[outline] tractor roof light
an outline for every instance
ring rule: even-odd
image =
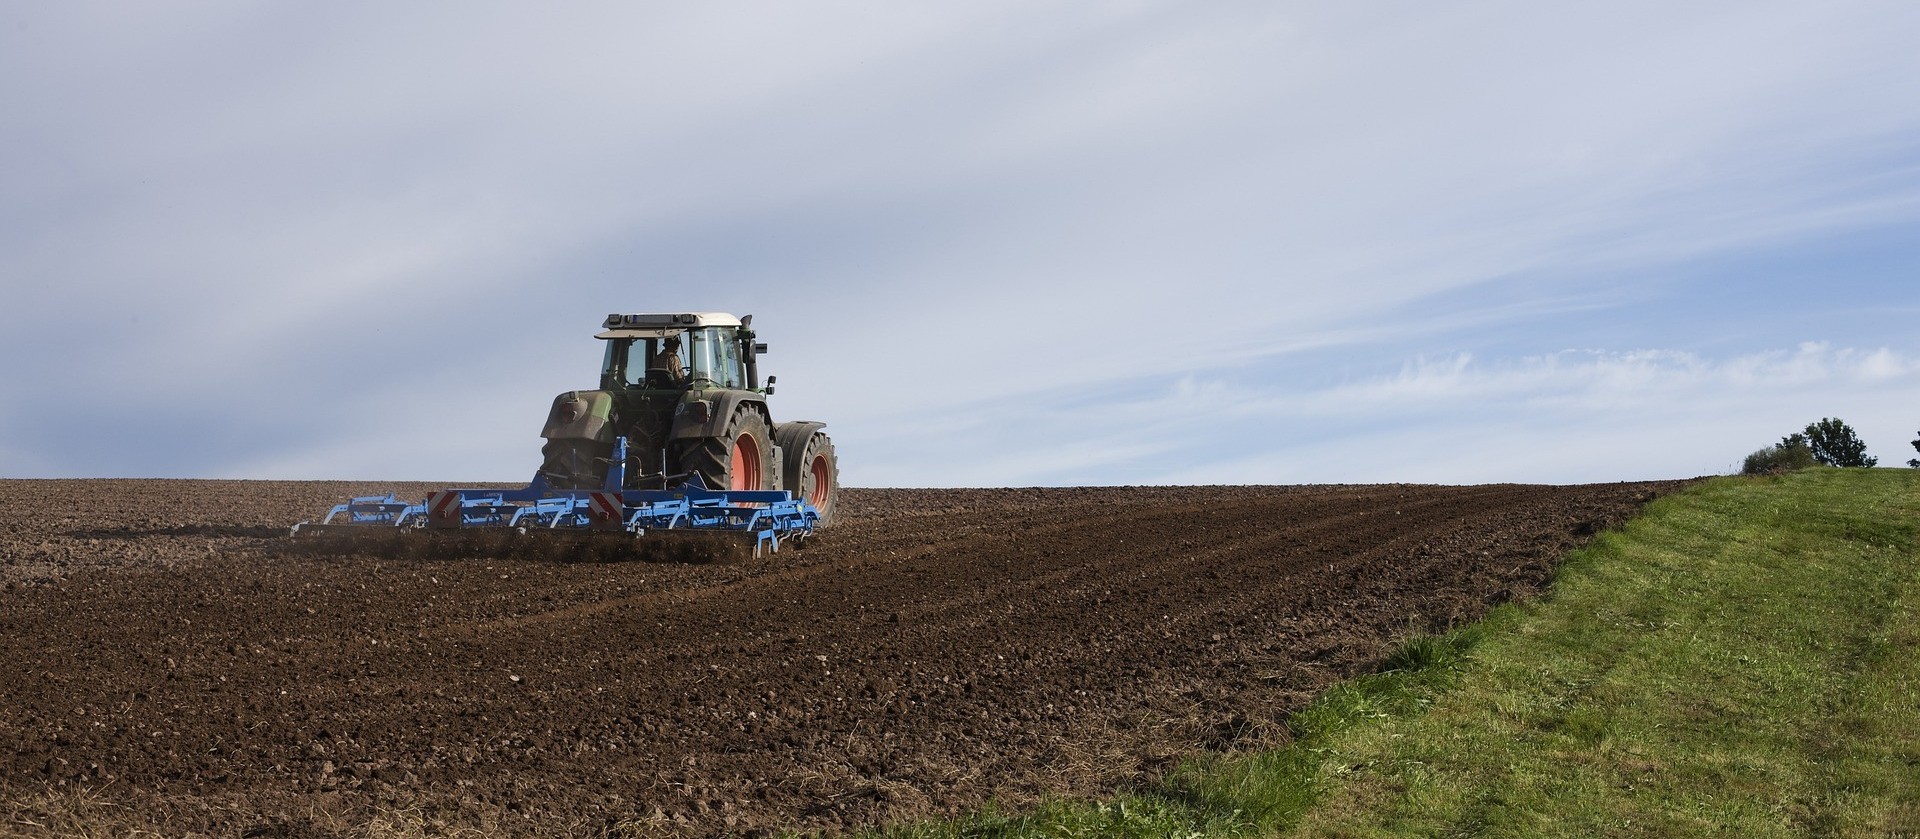
[[[715,327],[721,328],[742,326],[741,320],[730,314],[717,312],[698,312],[694,313],[610,313],[603,322],[603,328],[609,331],[597,337],[632,337],[642,332],[655,336],[669,330],[677,332],[692,329]]]

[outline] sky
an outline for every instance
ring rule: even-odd
[[[598,381],[598,325],[608,312],[722,311],[756,315],[775,418],[827,421],[847,486],[1582,482],[1676,478],[1736,471],[1743,456],[1825,416],[1847,420],[1886,467],[1906,463],[1920,419],[1920,4],[1897,2],[1318,3],[1119,0],[1112,2],[722,3],[0,3],[0,476],[509,481],[532,475],[549,400]]]

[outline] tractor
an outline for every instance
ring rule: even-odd
[[[776,384],[773,375],[761,382],[757,358],[768,350],[751,329],[752,316],[709,313],[609,314],[596,338],[606,342],[598,390],[566,392],[555,398],[541,435],[545,440],[540,475],[556,489],[594,489],[603,486],[619,440],[625,440],[624,489],[671,489],[697,475],[704,488],[734,491],[785,490],[819,510],[821,524],[831,521],[838,487],[837,458],[822,421],[773,421],[767,402]]]
[[[554,400],[544,426],[542,465],[522,489],[469,488],[441,490],[416,503],[393,496],[359,496],[332,507],[320,522],[303,521],[291,528],[293,537],[347,535],[349,547],[390,540],[376,534],[435,534],[404,537],[409,549],[434,542],[462,551],[520,552],[537,541],[571,548],[592,545],[711,545],[743,534],[758,556],[765,547],[777,552],[783,540],[803,540],[833,519],[838,493],[838,465],[834,447],[819,421],[774,422],[767,406],[775,377],[760,381],[757,360],[768,346],[755,340],[750,318],[720,313],[620,314],[608,315],[597,337],[606,342],[598,389],[563,393]],[[507,544],[490,536],[503,534],[530,538]]]

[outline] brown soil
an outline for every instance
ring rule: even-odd
[[[1097,795],[1153,776],[1184,755],[1283,740],[1285,716],[1329,683],[1372,668],[1397,637],[1479,617],[1492,604],[1539,590],[1564,551],[1679,484],[844,491],[838,525],[803,547],[733,564],[600,563],[316,555],[282,549],[286,525],[364,487],[329,483],[160,481],[0,481],[0,797],[16,831],[54,833],[48,810],[70,807],[173,834],[305,836],[360,832],[381,815],[509,833],[595,833],[616,825],[693,835],[862,826],[1056,794]]]

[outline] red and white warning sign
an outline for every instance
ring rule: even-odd
[[[590,492],[589,498],[588,512],[591,530],[619,530],[624,528],[624,505],[620,494],[613,492]]]
[[[453,491],[439,491],[429,493],[427,497],[427,523],[429,528],[458,528],[463,526],[461,494]]]

